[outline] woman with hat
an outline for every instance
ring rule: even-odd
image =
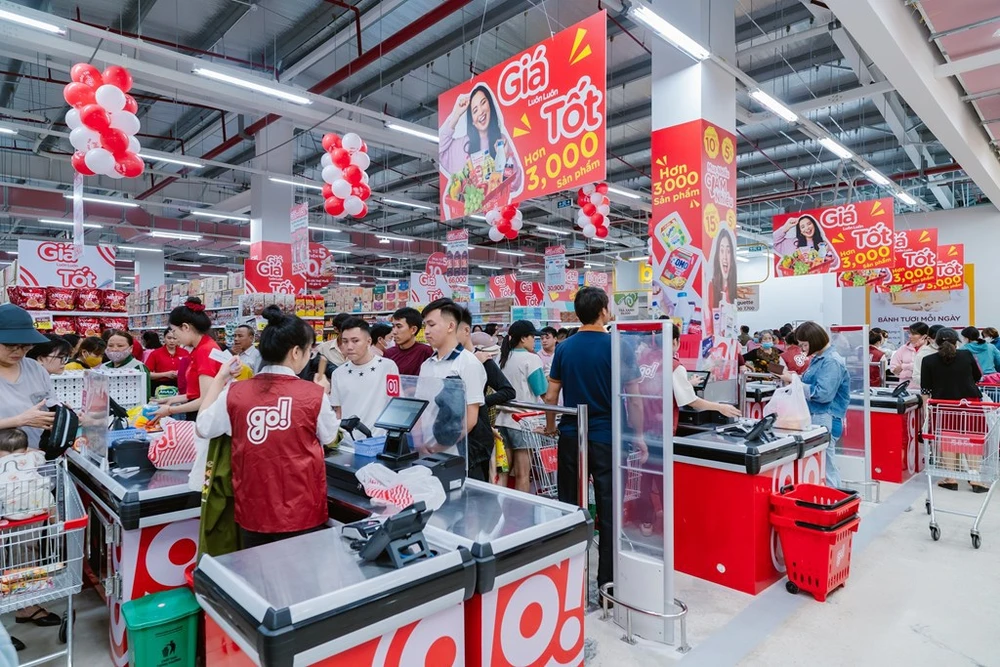
[[[539,402],[539,398],[545,394],[548,385],[541,358],[535,352],[535,338],[541,335],[530,321],[520,320],[511,324],[507,334],[502,340],[500,366],[507,379],[515,389],[517,402]],[[497,425],[508,450],[513,452],[513,472],[515,476],[515,488],[530,493],[530,450],[522,435],[521,429],[510,414],[505,412],[498,415]]]

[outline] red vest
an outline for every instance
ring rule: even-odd
[[[679,407],[675,395],[672,396],[673,414],[673,434],[676,435],[679,417]],[[676,370],[681,365],[678,359],[674,357],[673,362],[672,370]]]
[[[316,425],[324,395],[321,386],[294,377],[271,374],[265,374],[230,385],[227,406],[232,425],[232,476],[236,523],[250,532],[277,533],[305,530],[325,523],[328,519],[326,474],[323,450],[317,438]]]

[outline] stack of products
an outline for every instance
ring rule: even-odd
[[[183,304],[189,296],[199,297],[205,305],[207,312],[214,323],[221,325],[235,320],[240,297],[244,294],[244,277],[242,273],[234,273],[229,275],[200,279],[138,291],[129,297],[128,306],[132,327],[136,329],[158,329],[166,327],[169,310]]]
[[[105,329],[128,329],[127,303],[127,292],[113,289],[46,287],[8,286],[5,293],[11,303],[33,312],[37,328],[57,335],[76,334],[82,336],[97,336]]]

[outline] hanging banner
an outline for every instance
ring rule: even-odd
[[[309,211],[308,204],[303,203],[292,207],[290,211],[290,221],[291,261],[292,273],[302,275],[306,274],[309,269],[309,233],[308,229]]]
[[[894,246],[894,214],[892,198],[879,199],[779,215],[773,218],[773,253],[775,265],[775,276],[780,277],[885,268],[891,268],[895,265]]]
[[[438,104],[441,217],[443,221],[492,210],[524,200],[575,188],[606,179],[606,143],[607,17],[603,10],[439,96]]]
[[[445,247],[446,265],[446,277],[450,285],[454,288],[460,286],[468,286],[469,266],[469,234],[467,229],[460,229],[447,232]]]
[[[409,284],[409,303],[410,307],[425,306],[438,298],[452,298],[452,291],[443,272],[439,273],[417,273],[413,272]]]
[[[914,229],[894,232],[894,249],[896,261],[892,269],[879,271],[873,276],[868,272],[842,274],[841,278],[850,278],[853,284],[870,284],[877,292],[886,293],[921,289],[925,284],[936,276],[937,251],[938,247],[938,229]]]
[[[550,292],[561,292],[565,289],[566,281],[566,252],[564,246],[550,246],[545,248],[545,266],[544,270],[546,290]]]
[[[324,245],[316,243],[309,243],[309,259],[308,270],[305,276],[306,288],[311,291],[321,290],[329,285],[335,276],[335,263],[333,255]]]
[[[431,275],[440,275],[445,276],[448,268],[448,262],[446,254],[442,252],[436,252],[429,255],[425,263],[425,268],[424,273]]]
[[[490,277],[487,288],[487,295],[490,299],[513,298],[517,306],[542,306],[545,298],[545,290],[542,283],[517,280],[514,273]]]
[[[251,245],[249,257],[244,264],[246,293],[300,294],[305,290],[305,276],[292,272],[291,245],[287,243],[264,241]]]
[[[72,288],[91,288],[110,289],[114,287],[116,250],[113,246],[104,245],[96,246],[84,246],[81,253],[73,243],[29,240],[20,239],[18,243],[18,261],[17,286],[48,286]]]
[[[902,329],[917,321],[931,325],[938,324],[958,329],[975,324],[974,289],[974,265],[969,264],[963,267],[964,284],[963,288],[948,290],[937,290],[905,291],[889,294],[868,290],[867,320],[871,325],[886,329],[896,346],[902,343]]]
[[[940,291],[961,289],[964,285],[964,244],[950,244],[946,245],[939,245],[936,253],[935,278],[926,282],[921,289],[925,291]]]
[[[558,292],[548,291],[546,292],[547,301],[551,304],[562,302],[570,303],[574,301],[577,292],[579,288],[580,276],[578,270],[568,269],[565,272],[565,282],[564,289]]]
[[[592,287],[596,287],[601,289],[610,295],[611,293],[612,282],[608,273],[592,271],[586,271],[584,275],[584,286]]]

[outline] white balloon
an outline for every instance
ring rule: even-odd
[[[596,206],[604,205],[604,195],[599,193],[595,192],[590,195],[590,202]]]
[[[346,198],[344,202],[344,209],[347,214],[354,216],[358,214],[363,210],[365,206],[362,200],[356,196],[351,195]]]
[[[590,239],[596,237],[596,228],[593,224],[589,224],[583,228],[583,233],[586,238]]]
[[[110,112],[111,120],[111,127],[123,131],[126,135],[131,136],[137,133],[140,128],[140,122],[136,115],[130,112],[121,110]]]
[[[100,134],[82,125],[71,131],[69,136],[70,142],[76,150],[86,153],[89,149],[101,147]]]
[[[352,188],[351,184],[342,178],[335,181],[331,184],[331,188],[334,195],[342,199],[347,199],[351,196]]]
[[[583,186],[582,190],[587,196],[591,195],[595,192],[596,186],[593,184],[590,184]]]
[[[341,179],[342,175],[336,172],[341,171],[332,165],[322,168],[321,177],[324,182],[328,184],[331,184]]]
[[[103,174],[107,175],[109,171],[114,170],[115,164],[115,160],[113,154],[109,151],[103,148],[96,147],[87,151],[84,158],[86,166],[92,171],[98,174]]]
[[[74,130],[82,126],[78,110],[74,108],[70,108],[65,115],[65,121],[70,130]]]
[[[598,212],[605,216],[609,215],[610,211],[610,207],[606,203],[601,205],[597,207]]]
[[[358,134],[354,133],[346,133],[342,139],[342,147],[352,153],[359,150],[362,145],[362,140]]]
[[[324,153],[321,158],[321,165],[324,169],[327,167],[332,166],[332,156],[328,153]]]
[[[487,221],[491,226],[495,226],[499,221],[501,217],[499,210],[494,209],[487,212],[485,216]]]
[[[119,173],[116,169],[112,168],[112,169],[104,174],[105,175],[115,180],[123,178],[123,174]]]
[[[362,183],[366,184],[367,186],[369,183],[369,177],[367,173],[368,172],[363,172],[362,175]]]
[[[134,136],[129,136],[129,152],[138,154],[141,150],[141,145],[138,139]]]
[[[358,151],[353,154],[350,161],[356,166],[363,171],[367,169],[370,166],[371,162],[369,154]]]
[[[488,232],[490,240],[494,242],[498,242],[505,238],[505,236],[500,230],[495,227],[491,227]]]
[[[516,231],[520,231],[523,226],[523,221],[516,217],[511,219],[510,223],[512,228]]]
[[[95,99],[104,109],[110,113],[120,111],[124,109],[126,102],[126,97],[122,90],[110,84],[104,84],[98,88],[95,94]]]
[[[348,215],[346,211],[343,212],[335,216],[333,217],[338,220],[346,218]]]
[[[518,209],[512,219],[513,220],[523,221],[523,215],[520,209]]]

